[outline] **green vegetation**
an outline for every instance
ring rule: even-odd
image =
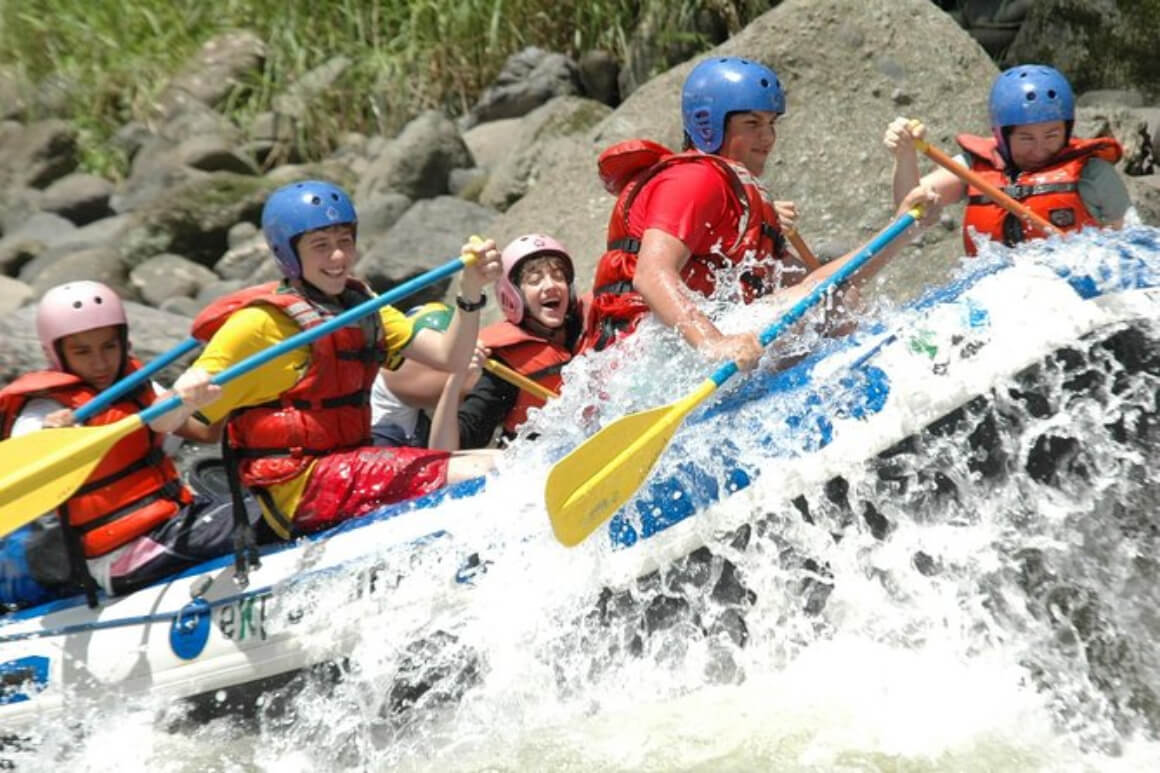
[[[106,142],[118,127],[131,120],[145,120],[168,79],[208,39],[228,29],[251,29],[267,43],[265,66],[233,92],[221,110],[244,127],[247,117],[269,108],[272,98],[305,72],[340,54],[354,62],[324,97],[313,101],[306,122],[298,128],[307,157],[317,158],[330,149],[344,131],[391,134],[421,109],[438,106],[455,115],[466,110],[496,75],[507,55],[529,44],[577,55],[590,48],[604,48],[622,58],[635,21],[654,3],[686,11],[685,18],[709,10],[733,22],[771,6],[754,0],[324,0],[0,0],[0,66],[14,67],[44,92],[46,83],[55,88],[53,113],[71,121],[79,129],[85,168],[113,176],[124,172],[124,162]]]

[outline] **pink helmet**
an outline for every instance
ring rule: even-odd
[[[575,305],[574,280],[574,269],[571,257],[564,246],[552,237],[541,234],[526,234],[511,241],[504,249],[501,255],[502,274],[496,281],[496,293],[500,307],[507,319],[514,324],[518,324],[524,319],[525,301],[523,294],[512,278],[517,267],[525,259],[541,255],[556,255],[564,259],[569,287],[569,308]]]
[[[38,306],[36,320],[37,333],[47,360],[53,369],[64,370],[63,364],[60,360],[55,343],[65,336],[93,329],[114,325],[127,326],[127,318],[121,300],[113,290],[104,284],[93,281],[75,281],[54,287],[46,292]]]

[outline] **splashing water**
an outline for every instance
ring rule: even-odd
[[[480,495],[442,503],[437,514],[455,533],[422,546],[382,547],[373,558],[388,565],[392,592],[351,598],[348,584],[331,575],[277,597],[276,605],[324,612],[328,625],[313,643],[325,665],[264,696],[250,714],[205,720],[187,705],[166,706],[157,701],[72,706],[65,720],[40,730],[36,748],[12,755],[18,765],[165,770],[339,769],[404,770],[1145,770],[1160,764],[1160,594],[1157,553],[1160,333],[1154,314],[1063,341],[927,428],[862,454],[843,444],[861,420],[854,407],[866,383],[849,377],[848,342],[822,340],[808,328],[782,356],[821,348],[811,385],[780,382],[770,374],[739,378],[689,421],[657,468],[659,477],[687,475],[691,465],[725,490],[741,468],[749,485],[692,518],[680,558],[651,538],[619,550],[604,530],[573,551],[553,543],[540,499],[547,468],[601,425],[627,412],[672,401],[695,386],[711,367],[650,322],[626,346],[571,364],[564,396],[533,415],[525,431],[541,439],[515,445]],[[1015,252],[989,246],[956,277],[967,285],[980,274],[1063,276],[1083,295],[1149,285],[1160,270],[1160,231],[1136,227],[1028,245]],[[990,339],[987,314],[965,301],[939,308],[882,301],[867,314],[859,340],[905,340],[920,368],[939,368],[941,355],[921,353],[976,313],[981,347],[1016,346],[1018,341]],[[725,330],[750,329],[776,319],[776,310],[751,307],[723,318]],[[1054,294],[1024,296],[1028,318],[1053,323]],[[830,450],[825,470],[806,476],[817,450]],[[906,376],[885,359],[879,365],[896,384]],[[771,383],[784,391],[776,401],[759,398]],[[630,514],[625,525],[643,534],[646,524]]]

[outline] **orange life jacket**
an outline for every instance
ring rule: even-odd
[[[607,250],[597,264],[592,303],[581,348],[603,349],[619,337],[629,334],[649,306],[632,287],[641,236],[629,233],[629,212],[636,197],[645,184],[663,170],[680,163],[708,163],[718,170],[728,183],[742,209],[736,242],[722,247],[721,254],[692,255],[681,270],[681,277],[688,287],[708,297],[715,291],[719,271],[746,263],[738,278],[738,298],[747,304],[776,289],[779,278],[771,269],[773,261],[786,259],[785,241],[771,198],[763,183],[742,165],[720,156],[693,151],[675,153],[657,143],[646,140],[630,140],[611,146],[601,154],[597,165],[606,190],[618,196],[608,227]]]
[[[192,501],[192,493],[181,483],[174,465],[161,448],[162,437],[144,425],[114,445],[78,490],[60,507],[70,525],[80,535],[85,557],[94,558],[106,554],[149,532],[177,514],[182,507]],[[99,394],[88,383],[73,375],[59,371],[41,371],[24,375],[0,391],[0,438],[7,438],[18,415],[29,400],[40,397],[51,399],[72,410],[78,409]],[[156,396],[151,384],[146,383],[89,420],[91,426],[107,425],[139,412],[153,403]],[[138,369],[141,363],[131,358],[125,376]]]
[[[492,350],[492,355],[514,370],[549,389],[558,392],[562,384],[561,370],[572,358],[574,354],[565,347],[538,336],[520,326],[505,320],[489,326],[480,331],[480,339],[484,345]],[[543,407],[545,400],[520,389],[514,406],[504,418],[503,429],[506,434],[514,435],[518,427],[526,421],[528,408]]]
[[[369,394],[379,368],[387,355],[381,321],[377,313],[313,341],[307,370],[295,385],[277,399],[261,405],[235,409],[227,422],[227,439],[239,464],[240,481],[247,487],[266,487],[293,479],[304,471],[313,457],[371,444]],[[350,279],[338,307],[283,282],[247,288],[218,299],[195,318],[192,335],[204,341],[211,337],[232,313],[249,305],[264,304],[278,308],[304,330],[321,324],[373,296],[368,287]]]
[[[959,135],[955,141],[970,154],[971,168],[986,180],[1065,232],[1075,231],[1087,226],[1100,225],[1099,221],[1087,210],[1078,191],[1078,184],[1083,168],[1089,159],[1095,157],[1114,163],[1122,157],[1122,147],[1114,138],[1071,139],[1047,165],[1033,172],[1019,172],[1012,178],[994,137]],[[1028,239],[1043,238],[1045,234],[991,201],[977,188],[969,186],[963,229],[964,246],[968,255],[975,255],[977,250],[968,230],[972,227],[980,234],[1009,246]]]

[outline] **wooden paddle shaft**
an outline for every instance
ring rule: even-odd
[[[1061,231],[1045,219],[986,181],[976,173],[959,163],[942,151],[924,140],[916,138],[914,141],[917,148],[934,161],[968,184],[977,188],[998,205],[1033,226],[1050,235],[1060,235]]]
[[[487,359],[484,364],[485,369],[502,379],[534,396],[546,400],[558,397],[557,393],[521,374],[493,359]]]
[[[808,271],[812,272],[820,267],[820,262],[795,229],[786,230],[786,237],[794,248],[798,255],[805,265]]]

